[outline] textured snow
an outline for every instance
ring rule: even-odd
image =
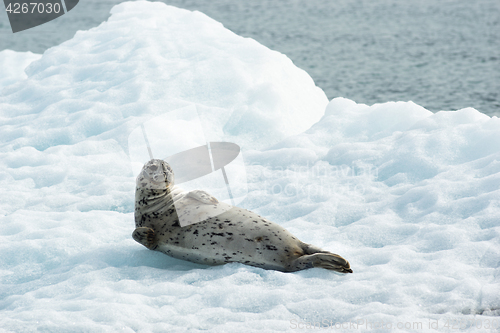
[[[114,7],[110,19],[96,28],[78,32],[74,38],[40,55],[0,51],[2,73],[0,102],[0,330],[22,332],[40,331],[57,332],[186,332],[202,330],[210,332],[333,331],[434,331],[454,331],[456,326],[468,331],[491,332],[500,325],[500,120],[470,108],[433,113],[411,102],[391,102],[368,106],[340,97],[329,102],[310,77],[283,55],[234,34],[202,13],[183,10],[160,3],[128,2]],[[343,275],[320,269],[283,273],[237,264],[212,267],[193,264],[147,250],[132,239],[135,177],[128,144],[130,134],[145,122],[185,108],[197,109],[207,140],[231,141],[241,145],[246,168],[248,194],[240,204],[284,226],[302,240],[339,254],[350,261],[354,274]]]
[[[0,52],[0,66],[1,70],[0,81],[0,91],[3,87],[28,78],[24,71],[27,66],[34,61],[40,59],[41,55],[30,52],[17,52],[10,50],[4,50]]]

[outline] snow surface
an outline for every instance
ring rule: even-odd
[[[0,52],[0,66],[1,70],[0,81],[0,90],[4,87],[27,78],[27,76],[24,71],[27,66],[34,61],[40,59],[41,55],[30,52],[17,52],[10,50],[4,50]]]
[[[338,97],[329,103],[310,77],[284,56],[246,38],[239,37],[205,15],[157,3],[127,2],[114,7],[110,19],[96,28],[78,32],[74,38],[40,55],[0,51],[2,73],[0,99],[0,331],[95,332],[186,332],[202,330],[210,332],[333,331],[434,331],[458,331],[492,332],[500,325],[500,120],[470,108],[434,114],[411,102],[391,102],[369,106]],[[344,276],[318,268],[289,274],[237,264],[209,267],[178,260],[148,250],[133,241],[134,176],[128,144],[129,135],[143,123],[184,107],[197,109],[208,140],[237,142],[243,149],[249,195],[239,204],[279,223],[301,239],[348,258],[355,273]]]

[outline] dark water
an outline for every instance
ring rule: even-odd
[[[272,49],[282,52],[292,59],[295,64],[309,73],[330,99],[341,96],[368,104],[391,101],[412,101],[432,111],[453,110],[471,106],[486,114],[500,116],[500,0],[269,0],[172,0],[163,2],[179,7],[202,11],[239,35],[253,38]],[[5,11],[0,12],[0,48],[39,53],[72,37],[77,30],[84,30],[98,25],[109,17],[110,8],[121,1],[81,0],[75,9],[56,20],[36,28],[14,34],[10,30]]]

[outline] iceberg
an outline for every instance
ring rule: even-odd
[[[77,32],[73,38],[40,54],[0,51],[0,221],[0,327],[7,331],[67,331],[235,332],[307,331],[311,330],[408,331],[450,330],[457,325],[465,331],[495,330],[500,326],[500,120],[470,108],[433,113],[412,102],[390,102],[368,106],[341,97],[329,101],[306,72],[298,68],[284,55],[268,49],[251,39],[238,36],[205,15],[154,2],[124,2],[114,7],[110,18],[94,29]],[[354,273],[344,276],[317,268],[290,274],[237,264],[211,267],[190,263],[144,249],[130,237],[134,227],[134,161],[129,149],[130,135],[144,124],[184,110],[195,110],[204,134],[193,133],[193,141],[232,142],[240,146],[246,173],[247,196],[238,204],[278,223],[303,240],[348,258]],[[173,141],[170,150],[187,149],[185,140]],[[189,130],[179,130],[179,135],[191,136]]]

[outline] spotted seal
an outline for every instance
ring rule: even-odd
[[[345,273],[352,273],[349,263],[339,255],[324,251],[317,247],[302,242],[282,227],[248,210],[220,202],[209,194],[200,190],[185,192],[174,185],[174,173],[169,164],[163,160],[153,159],[144,165],[136,181],[135,214],[135,229],[132,235],[135,240],[149,249],[159,251],[175,258],[182,259],[201,264],[214,265],[236,262],[258,267],[286,272],[292,272],[314,267],[318,267]],[[184,226],[180,225],[180,216],[192,216],[197,214],[199,222]],[[210,210],[220,210],[221,213],[215,214]]]

